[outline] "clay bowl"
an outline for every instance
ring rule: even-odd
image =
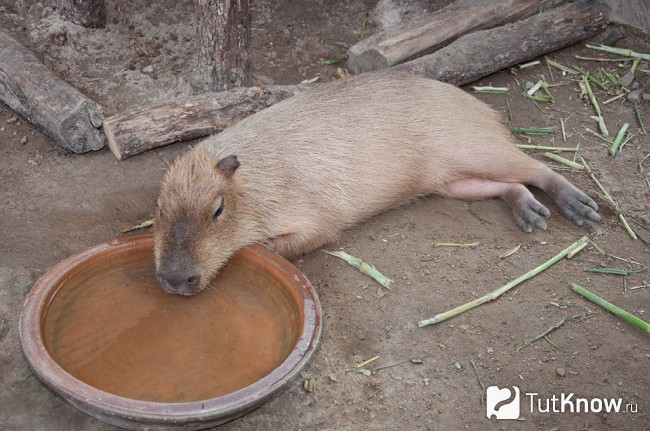
[[[238,417],[261,405],[296,375],[311,357],[319,340],[321,328],[320,303],[312,286],[295,266],[263,247],[251,246],[237,252],[209,287],[194,297],[183,297],[164,293],[155,280],[151,235],[138,235],[105,243],[86,250],[56,265],[37,282],[25,301],[20,320],[20,336],[25,356],[39,378],[74,406],[97,419],[120,427],[136,430],[194,430],[218,425]]]

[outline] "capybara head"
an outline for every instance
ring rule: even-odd
[[[200,148],[174,162],[164,176],[160,189],[154,226],[154,250],[157,277],[162,287],[166,292],[189,296],[203,290],[235,251],[245,245],[240,242],[240,229],[238,221],[238,193],[237,180],[234,176],[239,164],[236,156],[232,155],[218,160],[203,149]]]

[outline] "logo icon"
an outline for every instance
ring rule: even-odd
[[[491,386],[487,388],[486,398],[487,412],[487,417],[491,420],[494,416],[497,419],[518,419],[520,415],[520,391],[518,387],[506,388],[501,389],[497,386]]]

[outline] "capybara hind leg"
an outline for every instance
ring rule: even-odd
[[[533,182],[531,184],[544,190],[554,201],[563,215],[577,225],[582,225],[584,220],[597,221],[601,219],[597,212],[598,206],[594,201],[581,190],[576,187],[561,175],[550,170]]]
[[[448,184],[447,191],[449,196],[461,199],[481,199],[499,197],[506,201],[511,208],[517,223],[525,232],[531,232],[535,228],[541,230],[545,230],[547,226],[545,219],[550,216],[550,211],[536,199],[532,194],[523,184],[515,183],[500,182],[483,179],[468,179]]]

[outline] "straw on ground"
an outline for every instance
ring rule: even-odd
[[[437,315],[431,318],[418,322],[418,326],[422,327],[439,323],[464,312],[470,310],[495,299],[519,284],[537,275],[550,267],[587,242],[588,238],[585,236],[568,247],[546,262],[505,285],[482,297],[446,312]]]
[[[330,252],[323,250],[329,254],[335,256],[345,261],[356,268],[361,272],[369,276],[382,286],[386,288],[390,288],[392,280],[385,276],[371,265],[358,258],[351,255],[343,251]]]
[[[580,157],[581,161],[584,166],[586,171],[590,176],[600,190],[603,194],[603,198],[617,213],[619,219],[628,233],[632,239],[638,239],[636,234],[633,230],[629,225],[617,202],[610,195],[597,178],[585,160],[581,155]]]
[[[136,230],[147,228],[153,226],[154,222],[154,220],[153,219],[149,219],[137,225],[130,227],[121,231],[124,233],[130,232]]]
[[[549,333],[558,328],[562,326],[565,322],[573,320],[582,316],[578,315],[575,315],[573,316],[567,316],[554,325],[548,328],[540,334],[536,336],[526,340],[524,340],[524,345],[531,344],[542,338],[545,338]]]

